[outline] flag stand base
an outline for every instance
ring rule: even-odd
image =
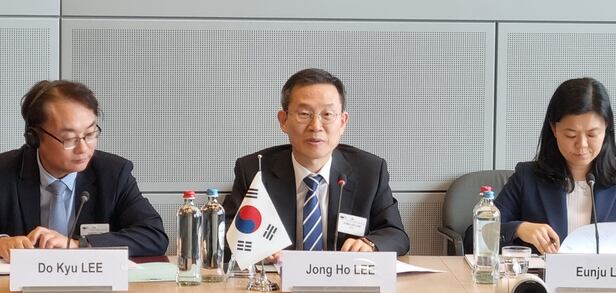
[[[226,275],[227,278],[244,278],[253,279],[255,276],[255,265],[251,265],[246,269],[242,270],[237,263],[234,255],[232,254],[227,268]]]
[[[249,283],[247,287],[247,289],[251,291],[268,292],[279,290],[279,287],[276,283],[272,282],[265,277],[263,280],[261,276],[258,276],[254,278]]]
[[[262,268],[260,274],[251,279],[250,280],[247,289],[251,291],[268,292],[279,290],[279,287],[277,283],[271,281],[267,278],[266,273],[264,267],[264,263],[265,262],[261,261],[261,266]]]

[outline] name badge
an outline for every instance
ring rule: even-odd
[[[616,254],[561,254],[546,254],[546,284],[548,288],[548,292],[555,292],[559,288],[616,288]]]
[[[282,250],[282,269],[281,273],[282,285],[282,291],[292,292],[294,288],[307,287],[315,288],[319,287],[323,292],[330,291],[335,287],[358,287],[378,288],[380,293],[396,293],[396,254],[392,252],[350,252],[312,251],[292,251]]]
[[[80,235],[84,236],[91,235],[95,235],[99,234],[108,233],[109,231],[109,225],[110,224],[107,223],[103,224],[82,224],[80,227]]]
[[[110,287],[114,291],[128,291],[128,249],[124,248],[117,249],[11,249],[10,291],[22,291],[22,287]]]
[[[364,236],[366,224],[367,222],[366,218],[356,216],[344,213],[340,213],[338,219],[338,231],[344,233],[354,235],[361,237]]]

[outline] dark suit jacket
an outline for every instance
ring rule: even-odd
[[[566,192],[562,184],[550,182],[539,177],[534,170],[534,162],[524,162],[517,165],[513,174],[495,200],[495,204],[501,212],[501,235],[502,245],[524,245],[532,247],[535,252],[537,252],[533,246],[524,242],[518,238],[514,239],[515,233],[519,225],[524,221],[549,224],[559,236],[562,243],[568,233],[568,228],[566,200]],[[595,187],[595,197],[598,222],[609,222],[616,221],[616,186],[601,186],[597,183]]]
[[[165,233],[160,215],[156,212],[147,199],[143,197],[131,172],[133,167],[131,162],[115,155],[96,150],[87,168],[77,175],[74,195],[75,213],[80,203],[80,195],[84,190],[90,193],[89,201],[85,203],[79,219],[75,234],[79,234],[80,224],[101,223],[109,223],[111,233],[86,236],[93,247],[120,246],[129,246],[129,256],[164,255],[168,244],[168,238]],[[26,235],[36,227],[41,225],[40,214],[40,178],[35,149],[23,145],[22,148],[0,154],[0,234],[7,234],[11,236]]]
[[[395,251],[399,255],[405,254],[409,251],[410,241],[404,230],[398,208],[397,201],[393,198],[389,183],[389,176],[384,159],[347,145],[340,145],[334,150],[329,181],[328,224],[327,247],[333,247],[335,227],[337,221],[338,203],[340,188],[336,183],[342,174],[347,176],[347,182],[343,191],[341,212],[367,218],[367,222],[365,234],[377,247],[379,251]],[[230,225],[258,169],[258,154],[262,154],[262,177],[266,188],[292,242],[290,249],[295,249],[296,231],[296,190],[294,172],[292,162],[290,145],[283,145],[266,149],[241,158],[236,161],[235,172],[235,179],[231,195],[226,198],[223,204],[226,212],[226,222]],[[336,247],[340,248],[344,242],[349,236],[341,233]]]

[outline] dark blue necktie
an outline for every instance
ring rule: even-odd
[[[66,236],[68,233],[68,216],[66,206],[66,200],[65,191],[67,187],[62,181],[56,180],[47,187],[47,190],[53,194],[49,215],[48,228],[56,231]]]
[[[318,198],[318,187],[321,180],[323,179],[321,175],[317,175],[315,176],[308,176],[303,179],[308,188],[303,208],[303,249],[306,250],[322,251],[323,249],[322,221]]]

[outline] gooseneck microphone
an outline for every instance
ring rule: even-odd
[[[340,188],[338,204],[337,213],[336,224],[336,228],[334,240],[334,251],[337,251],[338,231],[339,225],[339,220],[341,208],[342,197],[343,189],[346,184],[346,179],[347,179],[345,175],[340,175],[339,180],[338,178],[337,184]]]
[[[595,177],[592,173],[588,173],[586,177],[587,182],[590,187],[591,195],[592,207],[594,222],[595,229],[596,247],[596,253],[599,254],[599,242],[598,223],[596,208],[594,192]]]
[[[89,199],[90,195],[88,191],[83,191],[80,196],[80,205],[77,213],[75,217],[74,221],[70,227],[71,227],[69,234],[67,236],[67,240],[66,249],[70,248],[70,241],[74,232],[77,223],[81,212],[84,205]]]

